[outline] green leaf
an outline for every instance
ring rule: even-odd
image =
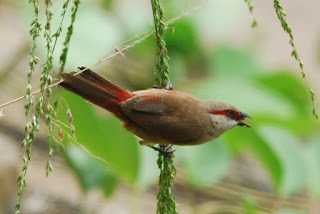
[[[87,191],[91,189],[98,188],[102,189],[106,197],[111,196],[115,189],[117,185],[117,181],[114,175],[108,169],[103,163],[103,162],[91,156],[84,150],[77,146],[68,146],[66,149],[66,155],[67,163],[69,164],[76,174],[84,191]]]
[[[201,186],[218,181],[226,175],[230,161],[230,156],[226,147],[221,141],[215,140],[215,141],[200,145],[196,146],[185,147],[181,147],[177,148],[176,156],[181,156],[181,161],[186,170],[187,178],[188,182],[196,186]]]
[[[294,136],[278,127],[263,127],[259,129],[259,132],[263,138],[267,141],[270,146],[275,154],[277,155],[281,162],[283,173],[281,180],[280,187],[280,193],[286,196],[290,195],[297,192],[305,185],[307,178],[307,166],[304,158],[303,157],[302,149],[298,141]]]
[[[122,126],[120,121],[114,117],[105,117],[96,113],[93,105],[86,102],[80,97],[68,92],[63,91],[63,96],[70,107],[73,117],[73,121],[78,142],[82,144],[90,153],[106,161],[111,169],[118,175],[133,183],[137,182],[137,177],[139,166],[139,157],[137,141],[133,134],[126,131]],[[61,119],[66,118],[65,114],[66,108],[59,110],[59,116]],[[68,123],[66,119],[64,121],[67,125]]]
[[[209,79],[196,86],[194,90],[194,94],[201,98],[208,100],[212,100],[224,102],[229,103],[233,105],[243,111],[247,113],[255,119],[254,114],[263,114],[267,113],[269,116],[285,118],[290,116],[293,108],[289,103],[284,100],[265,91],[261,88],[255,86],[253,81],[250,80],[250,78],[238,77],[222,77],[214,79],[216,80]]]
[[[284,127],[299,136],[302,136],[311,135],[319,130],[320,126],[319,122],[314,119],[314,118],[301,115],[297,115],[295,116],[293,115],[285,117],[281,116],[274,115],[272,111],[268,111],[270,112],[262,112],[254,115],[254,120],[255,120],[261,124],[268,125],[274,125]]]
[[[199,54],[199,50],[200,44],[199,37],[196,31],[194,24],[188,19],[184,19],[178,21],[171,25],[170,24],[170,28],[174,27],[174,32],[170,31],[170,29],[167,30],[165,36],[166,40],[167,48],[169,51],[169,53],[178,53],[182,54],[185,58],[192,59],[190,58],[195,57]]]
[[[281,96],[282,99],[290,102],[295,109],[297,113],[296,114],[310,115],[310,97],[307,89],[301,78],[291,72],[287,71],[279,71],[271,73],[269,72],[266,74],[262,74],[258,75],[257,80],[260,85],[265,87],[269,91],[277,96]]]
[[[210,71],[214,73],[212,74],[217,74],[225,77],[231,75],[234,77],[238,76],[243,77],[248,75],[257,70],[258,70],[255,59],[253,58],[249,51],[239,50],[226,46],[221,46],[215,50],[211,57],[210,64]]]
[[[296,107],[288,99],[284,99],[281,94],[274,93],[269,90],[265,90],[265,87],[261,85],[257,85],[254,80],[249,77],[244,78],[242,77],[221,77],[214,79],[209,78],[196,86],[193,90],[193,94],[203,99],[219,101],[228,103],[247,113],[254,119],[256,123],[263,125],[275,125],[284,127],[300,135],[311,134],[317,131],[320,127],[320,123],[313,119],[309,109],[307,113],[309,116],[304,113],[301,114],[297,113]]]

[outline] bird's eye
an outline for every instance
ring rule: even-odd
[[[233,118],[235,117],[235,115],[234,111],[230,110],[226,110],[226,113],[228,117]]]

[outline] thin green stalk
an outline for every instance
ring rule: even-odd
[[[169,81],[169,63],[168,65],[169,58],[167,53],[166,44],[164,40],[164,36],[166,28],[163,11],[160,4],[160,0],[151,0],[155,29],[156,46],[155,61],[155,82],[157,86],[161,86],[163,87],[167,85]],[[176,170],[173,162],[174,158],[174,155],[167,155],[159,152],[159,155],[157,163],[160,170],[159,183],[159,191],[157,197],[158,201],[157,206],[157,214],[177,214],[176,205],[174,196],[172,192],[172,185],[174,178],[176,174]],[[162,145],[160,148],[163,149],[166,147]]]
[[[63,23],[65,16],[70,0],[66,0],[65,3],[64,2],[62,9],[63,7],[63,10],[61,14],[61,20],[59,26],[57,30],[53,35],[53,37],[57,38],[55,40],[55,42],[53,46],[53,52],[54,52],[57,42],[58,39],[62,31],[63,27]]]
[[[52,43],[53,37],[51,31],[51,21],[53,13],[52,14],[51,8],[52,4],[51,0],[45,0],[45,3],[46,7],[45,12],[47,19],[46,25],[45,26],[44,37],[46,40],[47,56],[45,64],[43,66],[43,70],[40,79],[40,88],[41,96],[38,101],[39,108],[35,110],[38,119],[42,113],[42,109],[44,102],[44,100],[45,92],[49,101],[49,97],[51,93],[51,89],[52,88],[48,87],[52,82],[52,77],[50,73],[53,67],[53,50]],[[49,102],[47,100],[47,104],[46,108],[47,112],[46,117],[46,122],[49,128],[49,132],[51,132],[51,121],[55,113],[54,114],[53,108]],[[50,161],[53,151],[52,145],[53,144],[49,143],[48,154],[48,158],[46,166],[46,175],[48,176],[51,171],[53,171],[53,168]],[[36,112],[39,111],[41,112]]]
[[[253,11],[254,7],[252,3],[252,0],[244,0],[248,7],[250,13],[253,17],[253,21],[251,25],[252,28],[256,27],[258,24],[255,17],[254,18]]]
[[[73,33],[73,26],[75,22],[75,18],[80,4],[82,2],[79,0],[75,0],[73,1],[74,5],[71,10],[72,10],[71,19],[71,23],[69,27],[68,28],[67,34],[64,43],[64,48],[60,57],[60,64],[61,64],[59,72],[60,74],[63,73],[66,62],[68,52],[70,43],[70,40]]]
[[[64,48],[60,57],[60,64],[61,62],[60,73],[62,73],[63,72],[67,57],[68,49],[73,31],[73,24],[75,21],[75,17],[78,10],[78,7],[80,3],[80,1],[74,1],[74,6],[71,11],[73,11],[71,17],[72,21],[70,26],[69,26],[68,30],[64,44]],[[51,122],[52,118],[54,118],[58,109],[59,104],[60,100],[60,95],[57,100],[54,103],[53,108],[52,106],[48,104],[47,109],[46,120],[49,130],[49,135],[52,135],[52,126]],[[56,32],[54,33],[52,37],[55,37],[55,40],[52,51],[53,52],[56,46],[57,41],[62,31],[62,27],[64,19],[70,0],[66,0],[63,5],[63,10],[61,14],[61,20],[58,28]],[[46,175],[48,176],[51,171],[53,171],[53,167],[51,163],[51,157],[54,151],[53,146],[51,141],[49,141],[48,155],[48,159],[46,165]]]
[[[292,49],[291,56],[293,57],[298,61],[302,78],[305,79],[307,85],[309,89],[309,92],[312,103],[312,112],[314,116],[318,121],[319,117],[316,111],[315,102],[315,93],[314,91],[310,86],[307,80],[305,72],[304,73],[303,63],[298,54],[294,41],[294,37],[292,33],[292,31],[286,20],[286,13],[283,8],[280,4],[279,0],[274,0],[274,6],[277,16],[281,23],[281,25],[284,30],[288,34],[290,38],[290,42],[289,42],[293,50]]]
[[[157,162],[158,166],[160,170],[159,184],[159,191],[157,195],[158,202],[157,203],[157,214],[177,214],[175,198],[172,192],[172,189],[173,181],[176,175],[176,169],[173,162],[174,158],[174,154],[171,156],[159,152],[159,156]]]
[[[156,46],[155,59],[155,81],[156,85],[161,86],[166,86],[169,80],[169,65],[168,63],[169,59],[166,47],[166,43],[164,40],[165,31],[167,26],[166,25],[164,19],[164,14],[160,4],[160,0],[151,0],[155,29]]]
[[[26,186],[26,175],[30,159],[31,159],[31,153],[32,143],[35,137],[37,131],[39,127],[38,122],[34,115],[31,123],[30,121],[30,111],[33,104],[32,87],[31,85],[33,73],[35,69],[36,64],[39,62],[39,58],[35,55],[35,51],[37,47],[37,37],[39,37],[41,30],[41,26],[39,22],[39,0],[30,0],[29,3],[33,5],[34,17],[31,23],[31,29],[29,33],[33,40],[30,51],[30,60],[29,64],[30,68],[27,75],[28,79],[28,83],[26,91],[26,96],[25,113],[27,121],[25,128],[25,133],[26,135],[24,139],[21,144],[24,151],[23,158],[23,164],[22,168],[21,173],[18,178],[19,189],[17,194],[18,198],[17,202],[15,206],[15,214],[19,214],[20,213],[22,197],[24,190]]]

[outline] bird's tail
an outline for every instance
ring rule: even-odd
[[[119,103],[128,99],[135,95],[121,88],[105,79],[92,71],[88,69],[80,74],[75,76],[74,77],[74,73],[65,73],[61,74],[64,81],[60,85],[69,91],[74,93],[82,97],[86,100],[99,106],[111,112],[120,118],[123,118],[123,113],[119,105]],[[80,69],[85,69],[81,67]]]

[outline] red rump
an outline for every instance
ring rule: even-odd
[[[168,90],[167,93],[170,94],[183,94],[190,95],[190,94],[182,91]]]
[[[141,97],[143,98],[142,99],[146,101],[152,101],[150,102],[155,101],[159,101],[163,98],[162,97],[154,95],[145,95]]]

